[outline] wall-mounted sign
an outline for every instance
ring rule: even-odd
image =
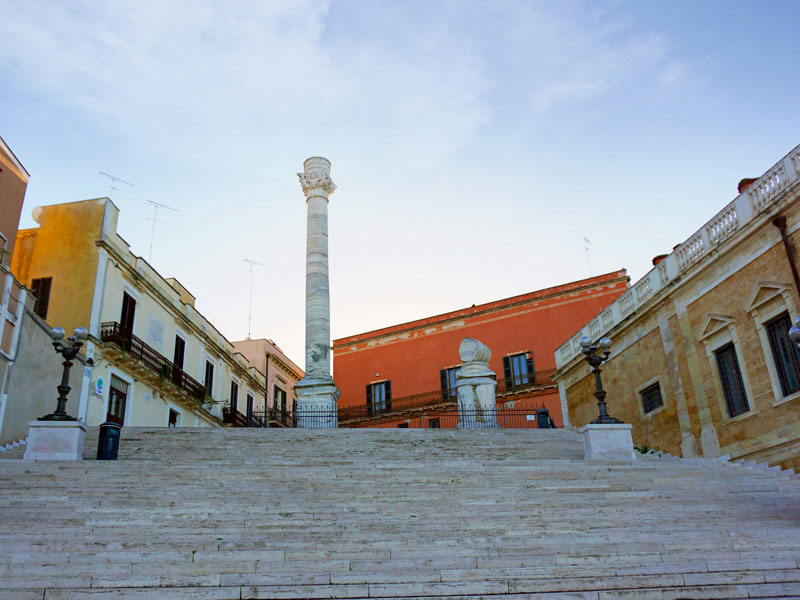
[[[526,416],[526,420],[529,421],[535,421],[536,419],[536,415],[534,414],[527,414]]]
[[[104,393],[104,380],[102,377],[98,376],[96,380],[95,390],[95,394],[102,397]]]

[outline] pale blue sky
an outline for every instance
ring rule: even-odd
[[[108,183],[97,174],[100,169],[136,183],[113,196],[122,213],[119,231],[137,254],[147,256],[150,243],[149,198],[181,210],[158,217],[171,225],[157,228],[153,264],[164,276],[176,276],[198,297],[197,306],[233,341],[247,333],[248,277],[245,257],[267,264],[254,279],[253,337],[270,337],[303,364],[305,203],[296,175],[308,155],[329,157],[337,189],[330,203],[332,330],[339,337],[581,278],[589,275],[582,237],[589,237],[594,274],[626,267],[634,281],[649,270],[651,258],[682,241],[735,196],[738,179],[760,174],[800,141],[800,86],[797,73],[799,1],[720,2],[434,2],[226,2],[176,0],[168,2],[0,2],[0,133],[32,174],[21,225],[30,226],[34,206],[106,195]]]

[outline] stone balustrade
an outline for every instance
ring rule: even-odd
[[[800,184],[800,145],[798,145],[720,211],[648,273],[608,307],[556,350],[556,367],[560,368],[581,354],[579,341],[584,335],[596,340],[632,314],[652,297],[703,262],[715,249],[729,240],[739,231],[764,212],[769,210],[784,197],[785,193]]]

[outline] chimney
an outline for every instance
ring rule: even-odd
[[[738,187],[738,191],[741,195],[749,186],[757,180],[757,178],[744,178],[739,182]]]

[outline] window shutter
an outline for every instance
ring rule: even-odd
[[[512,375],[510,357],[507,356],[503,358],[504,377],[507,385],[511,385],[512,381]]]
[[[373,392],[371,384],[366,384],[366,402],[368,414],[371,414],[371,412],[373,401]]]
[[[441,369],[440,372],[440,378],[441,390],[445,391],[449,389],[449,385],[447,369]]]
[[[384,385],[385,387],[385,402],[386,410],[391,410],[391,381],[386,381]]]
[[[535,375],[533,361],[532,356],[532,352],[528,352],[526,355],[526,359],[528,375],[528,381],[531,383],[535,383]]]

